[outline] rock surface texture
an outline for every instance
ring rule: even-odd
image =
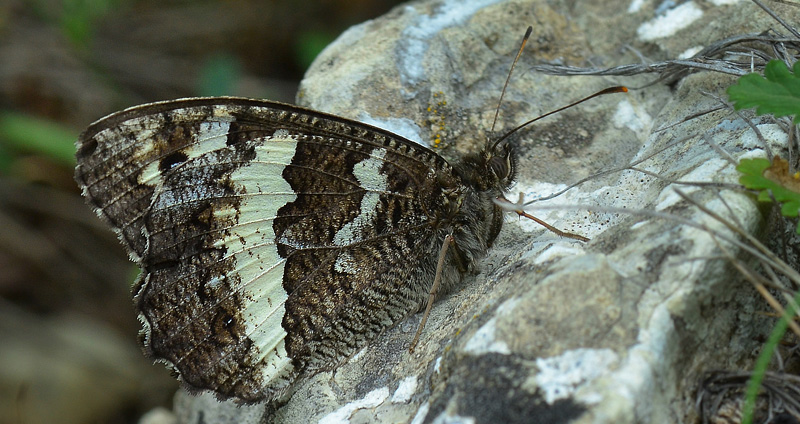
[[[727,233],[721,225],[676,194],[676,187],[724,217],[735,217],[746,231],[756,233],[764,228],[763,216],[750,196],[736,191],[674,184],[670,181],[737,182],[735,168],[707,143],[709,138],[735,158],[765,155],[748,125],[725,109],[684,122],[684,118],[719,105],[708,93],[720,96],[735,77],[708,72],[692,74],[670,85],[660,84],[596,99],[542,121],[512,136],[521,156],[517,185],[507,194],[512,201],[546,196],[590,175],[644,159],[634,170],[611,172],[584,183],[551,200],[534,203],[529,212],[559,228],[591,238],[588,243],[564,239],[510,212],[499,239],[476,277],[465,278],[460,289],[436,302],[415,353],[407,349],[422,317],[414,314],[335,370],[300,383],[288,403],[278,408],[261,405],[243,407],[215,402],[212,395],[178,395],[176,410],[180,422],[463,423],[666,423],[694,420],[695,391],[702,372],[713,369],[750,369],[771,321],[752,312],[767,309],[746,281],[729,265],[708,233],[675,220],[621,211],[644,210],[673,215]],[[642,61],[626,45],[653,61],[673,58],[732,34],[759,32],[778,25],[750,2],[684,2],[672,9],[656,10],[657,2],[436,1],[411,2],[380,18],[352,27],[318,57],[301,86],[298,104],[373,124],[430,145],[447,159],[475,150],[523,122],[610,85],[642,86],[658,77],[557,77],[532,71],[532,65],[546,63],[604,67]],[[524,31],[530,24],[534,30],[509,85],[493,134],[490,130],[502,87]],[[761,131],[776,150],[784,140],[779,131],[763,123]],[[535,209],[544,205],[571,205],[580,207]]]

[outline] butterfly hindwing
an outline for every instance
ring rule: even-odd
[[[146,353],[173,366],[190,389],[211,389],[223,398],[232,397],[245,402],[273,399],[285,394],[294,379],[336,366],[381,332],[424,304],[436,268],[436,253],[448,231],[447,222],[453,209],[442,206],[457,203],[464,185],[449,164],[429,150],[381,129],[280,103],[231,98],[181,100],[144,105],[113,114],[93,124],[80,138],[76,177],[90,203],[115,230],[143,271],[133,292],[142,323]]]

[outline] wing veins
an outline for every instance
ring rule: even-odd
[[[240,294],[247,286],[255,281],[269,271],[269,269],[246,282],[243,282],[236,290],[231,292],[226,296],[219,299],[216,303],[201,311],[196,312],[187,322],[191,323],[198,317],[206,314],[210,311],[219,306],[222,302],[235,294]],[[314,275],[317,271],[330,262],[330,258],[325,262],[321,262],[317,268],[305,276],[303,280],[299,281],[295,291],[299,290],[309,283],[309,278]],[[221,262],[230,258],[237,254],[244,253],[249,250],[256,247],[256,244],[250,247],[228,255],[217,261],[198,270],[205,270],[215,266]],[[372,242],[400,234],[400,232],[391,232],[348,246],[351,247]],[[184,330],[186,326],[182,326],[169,333],[170,337]],[[332,253],[343,251],[345,247],[338,246],[331,247]],[[285,258],[281,258],[281,261],[275,263],[275,265],[288,260],[294,252]],[[278,309],[274,307],[270,314],[266,315],[268,319]],[[408,228],[408,230],[422,227],[427,224],[421,224],[416,226]],[[180,279],[176,280],[176,284],[181,284],[182,280],[189,276],[184,276]],[[278,302],[279,306],[285,305],[285,301]],[[293,293],[287,293],[287,300],[291,295]],[[201,344],[197,343],[192,350]],[[311,249],[295,249],[298,251]],[[259,325],[260,325],[267,319],[263,319]],[[265,243],[260,246],[268,245],[269,244]],[[156,320],[154,323],[160,322],[160,320]],[[273,265],[270,270],[275,268]]]

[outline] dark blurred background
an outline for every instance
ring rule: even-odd
[[[235,95],[292,102],[299,80],[317,53],[348,27],[387,12],[400,1],[378,0],[210,0],[206,1],[72,0],[1,0],[0,5],[0,423],[132,423],[155,406],[169,407],[176,384],[162,365],[152,365],[143,357],[135,340],[139,328],[130,298],[130,286],[138,273],[113,235],[85,205],[72,178],[75,140],[85,126],[104,115],[135,104],[180,97],[207,95]]]

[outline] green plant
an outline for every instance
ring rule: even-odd
[[[800,62],[795,62],[792,73],[783,61],[773,60],[766,65],[763,77],[755,72],[740,77],[736,84],[729,87],[727,92],[736,109],[755,107],[758,115],[771,114],[777,117],[794,116],[794,124],[800,123]],[[797,218],[800,207],[800,173],[791,173],[788,162],[777,156],[771,161],[762,158],[741,160],[736,169],[742,174],[740,181],[746,188],[759,191],[758,200],[768,202],[773,200],[782,203],[781,214],[787,217]]]
[[[777,155],[772,162],[764,158],[742,159],[736,168],[742,175],[738,181],[747,188],[758,191],[758,201],[769,202],[774,200],[782,204],[781,210],[782,216],[796,218],[800,209],[800,173],[790,174],[788,162]],[[796,230],[800,235],[800,224]]]
[[[734,102],[735,109],[756,108],[756,115],[771,114],[778,117],[793,116],[793,124],[800,124],[800,62],[795,63],[791,72],[783,61],[773,60],[766,65],[763,76],[754,72],[743,76],[727,90],[730,100]],[[771,160],[764,158],[744,159],[739,162],[736,169],[742,174],[739,179],[740,183],[749,189],[758,191],[758,200],[765,202],[777,201],[782,204],[780,213],[786,217],[796,218],[800,209],[800,173],[790,171],[789,163],[778,155]],[[773,330],[762,352],[758,358],[746,390],[745,401],[742,410],[742,423],[749,424],[753,421],[755,401],[761,389],[762,380],[776,348],[786,331],[788,324],[795,315],[794,307],[800,299],[800,292],[797,292]],[[800,235],[800,224],[796,230]]]
[[[755,107],[758,115],[770,113],[777,117],[789,116],[794,115],[794,124],[800,124],[800,62],[795,62],[792,73],[784,62],[777,60],[772,60],[766,65],[763,76],[757,73],[751,73],[740,77],[737,83],[728,88],[727,92],[737,110],[747,108]]]

